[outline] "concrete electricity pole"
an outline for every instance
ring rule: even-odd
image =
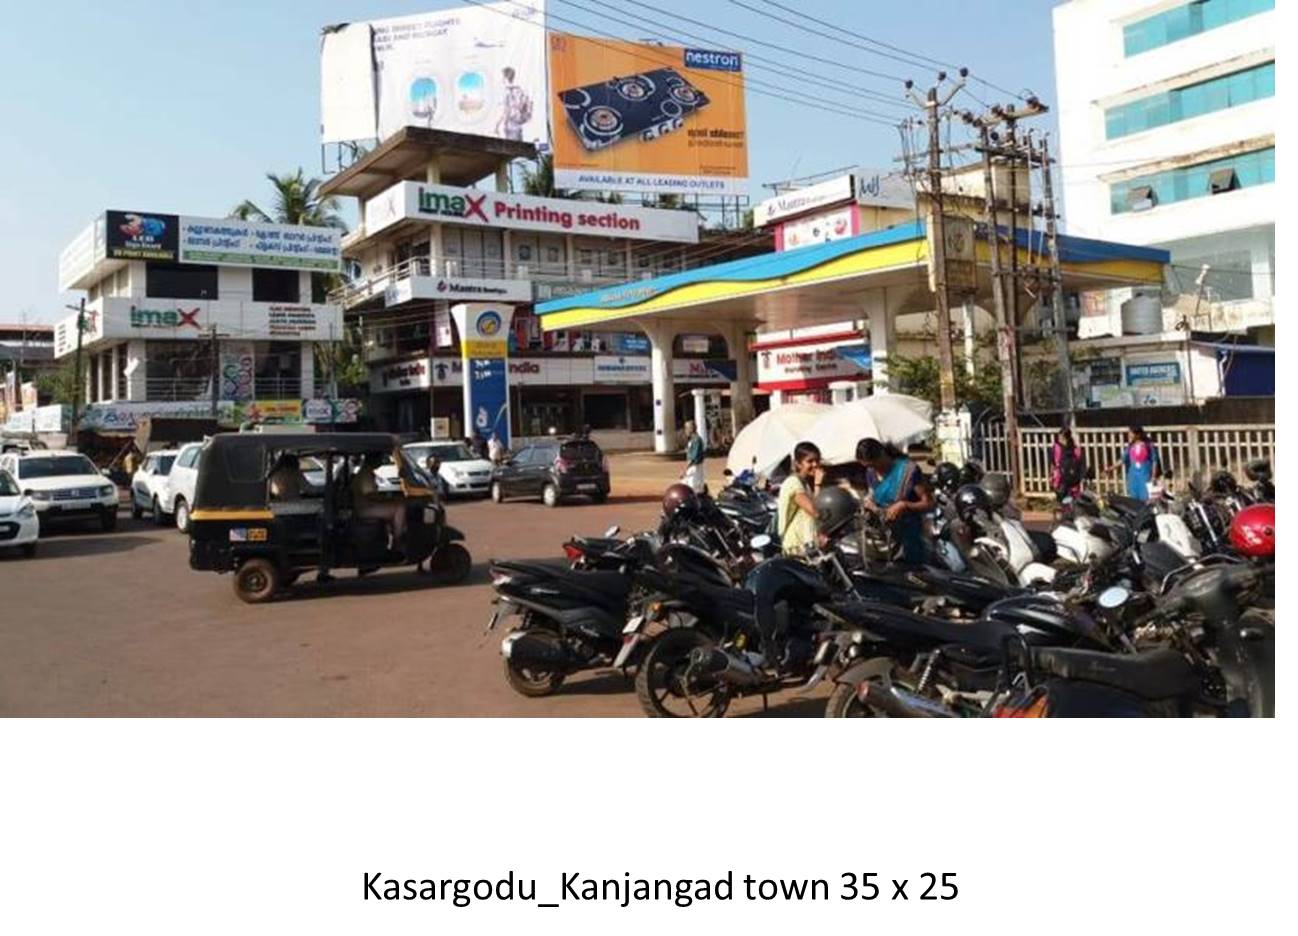
[[[77,310],[77,326],[76,347],[74,363],[74,386],[70,431],[74,439],[77,434],[80,404],[83,391],[82,374],[83,340],[85,309],[85,298],[81,297],[78,307],[67,307]]]
[[[1048,134],[1042,140],[1039,156],[1042,171],[1043,199],[1047,242],[1050,255],[1050,282],[1055,341],[1060,361],[1065,393],[1066,424],[1072,426],[1075,412],[1074,393],[1063,290],[1063,280],[1060,266],[1057,227],[1057,216],[1054,202]]]
[[[917,94],[911,81],[906,82],[907,95],[924,111],[928,131],[927,172],[929,195],[929,212],[928,223],[932,226],[931,237],[937,323],[937,335],[941,410],[952,413],[956,407],[951,329],[950,299],[947,286],[945,221],[943,210],[943,198],[940,132],[941,110],[964,86],[968,69],[961,68],[960,77],[943,96],[938,91],[947,77],[945,72],[938,72],[938,84],[928,90],[923,99]]]

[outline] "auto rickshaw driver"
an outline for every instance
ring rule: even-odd
[[[388,523],[390,535],[389,547],[395,549],[402,544],[406,523],[406,505],[404,497],[386,497],[379,493],[375,470],[383,464],[383,456],[375,451],[365,454],[363,462],[353,477],[350,486],[355,516],[368,519],[381,519]]]

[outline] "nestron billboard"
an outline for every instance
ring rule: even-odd
[[[321,45],[321,127],[323,143],[389,136],[406,125],[536,143],[546,141],[544,0],[507,0],[495,3],[326,28]]]
[[[748,168],[742,57],[736,52],[651,45],[551,32],[549,39],[550,98],[555,184],[562,189],[729,195],[746,193]]]

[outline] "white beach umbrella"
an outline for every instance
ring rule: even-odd
[[[806,431],[834,408],[824,404],[802,403],[783,405],[760,415],[740,431],[727,455],[727,468],[736,474],[750,468],[761,474],[769,474],[785,457],[789,456],[797,443],[810,438]]]
[[[884,394],[871,396],[832,406],[806,430],[806,436],[820,448],[824,462],[828,464],[843,464],[854,460],[857,443],[862,439],[875,438],[902,447],[923,440],[933,431],[931,403],[914,397],[896,394]]]

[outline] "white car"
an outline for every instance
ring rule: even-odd
[[[198,470],[198,461],[202,448],[202,443],[189,443],[179,449],[167,478],[162,503],[164,512],[174,517],[176,528],[187,534],[191,508],[194,500]]]
[[[119,495],[116,486],[105,477],[85,455],[70,450],[31,450],[24,453],[10,453],[0,456],[0,468],[12,476],[22,494],[30,497],[43,523],[66,519],[95,520],[105,532],[116,528]]]
[[[169,473],[180,451],[174,449],[150,453],[133,475],[131,481],[131,516],[138,521],[146,511],[151,514],[155,523],[162,526],[166,521],[166,515],[163,509],[163,504],[166,498],[166,489]]]
[[[31,498],[23,494],[17,483],[7,471],[0,470],[0,549],[18,548],[29,558],[36,554],[40,527],[36,507]]]
[[[403,451],[416,465],[424,466],[429,456],[435,456],[440,462],[438,473],[444,495],[487,495],[490,489],[492,466],[491,461],[475,456],[463,442],[434,441],[413,443],[403,446]],[[396,466],[387,466],[379,471],[385,471],[395,480]]]

